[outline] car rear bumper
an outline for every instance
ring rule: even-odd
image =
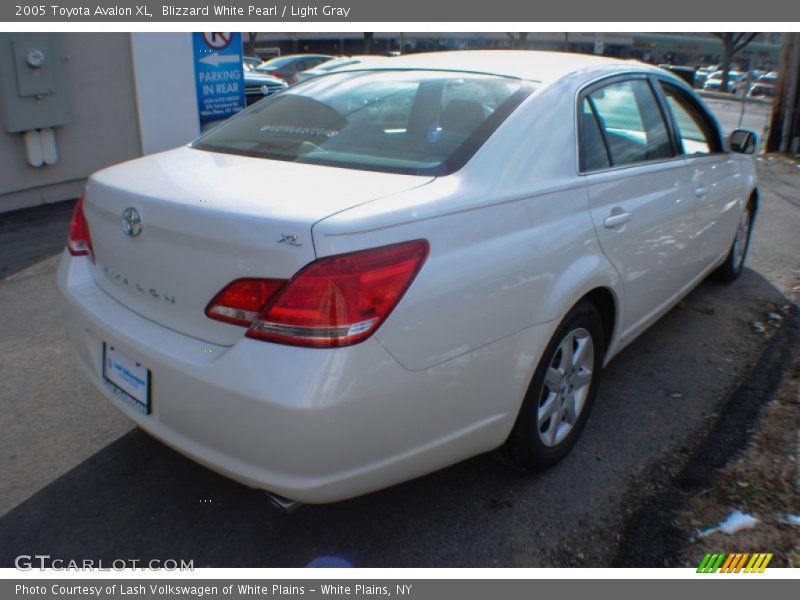
[[[101,290],[92,279],[88,259],[65,254],[57,276],[68,335],[84,369],[105,397],[150,434],[196,461],[235,480],[300,502],[315,503],[341,500],[405,481],[499,446],[510,431],[536,361],[554,329],[555,323],[533,327],[418,373],[403,368],[375,338],[348,348],[321,350],[278,345],[243,338],[231,347],[214,345],[176,332],[135,314]],[[105,386],[100,375],[103,343],[109,343],[151,370],[151,414],[146,415],[127,404]]]

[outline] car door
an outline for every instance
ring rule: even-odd
[[[586,179],[590,209],[596,233],[603,251],[621,275],[624,288],[624,308],[621,316],[623,341],[645,326],[678,294],[687,286],[692,276],[690,250],[695,204],[684,161],[677,154],[662,107],[648,78],[643,75],[605,80],[585,89],[579,99],[580,168]]]
[[[737,228],[743,201],[743,175],[739,170],[735,161],[725,152],[719,131],[714,121],[702,106],[688,93],[678,86],[659,79],[658,83],[672,117],[678,149],[684,159],[696,201],[695,237],[693,241],[695,270],[702,272],[713,266],[724,253],[728,251]]]

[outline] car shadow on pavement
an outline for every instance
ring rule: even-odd
[[[788,303],[783,294],[758,273],[748,269],[734,285],[705,282],[608,365],[594,411],[581,440],[565,461],[543,473],[528,475],[512,471],[483,455],[428,476],[353,500],[328,505],[306,506],[289,515],[272,508],[264,494],[232,482],[188,460],[136,429],[126,434],[0,518],[0,567],[13,567],[17,555],[49,554],[52,558],[102,560],[105,566],[118,559],[191,559],[196,567],[301,567],[320,557],[334,557],[357,567],[528,566],[608,566],[626,520],[658,482],[669,478],[712,426],[717,411],[756,362],[778,322],[768,323],[766,315]],[[764,322],[766,333],[755,333],[753,321]]]
[[[76,200],[69,200],[0,214],[0,281],[39,262],[44,259],[59,253],[65,248],[71,217]]]

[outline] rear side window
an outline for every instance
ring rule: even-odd
[[[587,171],[596,170],[610,167],[611,165],[601,130],[598,121],[588,98],[584,98],[580,115],[581,121],[580,127],[581,133],[581,142],[580,146],[581,154],[581,171]]]
[[[279,69],[285,66],[290,63],[294,60],[291,56],[287,57],[280,57],[271,59],[263,63],[257,67],[257,70],[262,71],[266,71]]]
[[[618,166],[674,157],[674,153],[663,116],[647,80],[630,80],[610,84],[589,93],[586,97],[586,105],[583,110],[591,109],[601,133],[611,166]],[[597,144],[588,138],[592,135],[591,128],[582,127],[582,131],[587,137],[581,141],[588,147]]]
[[[312,59],[307,59],[303,65],[303,69],[311,69],[329,60],[328,58],[314,58]]]
[[[697,155],[708,154],[721,151],[721,147],[716,129],[701,111],[684,93],[673,86],[661,82],[661,86],[673,116],[679,138],[682,144],[683,153],[687,155]]]

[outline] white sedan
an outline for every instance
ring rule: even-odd
[[[598,389],[602,367],[710,273],[731,281],[742,271],[758,200],[752,155],[756,135],[740,129],[724,140],[717,122],[688,86],[667,72],[640,63],[572,54],[492,51],[410,55],[310,79],[249,108],[187,146],[105,169],[91,176],[75,212],[58,280],[69,337],[87,374],[109,400],[150,434],[200,463],[252,487],[263,489],[283,505],[341,500],[386,487],[495,449],[507,460],[532,471],[550,466],[569,453],[584,427]]]

